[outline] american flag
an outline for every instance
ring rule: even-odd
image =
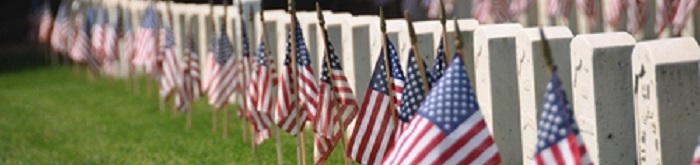
[[[690,164],[693,165],[700,165],[700,137],[698,137],[698,143],[695,149],[693,157]]]
[[[510,10],[513,15],[521,15],[526,13],[530,5],[531,4],[535,1],[531,0],[512,0],[510,4]]]
[[[185,48],[186,58],[185,62],[187,67],[186,68],[186,74],[189,78],[189,85],[188,89],[191,89],[191,93],[192,100],[197,100],[203,93],[201,78],[199,55],[197,53],[197,44],[196,46],[194,35],[192,35],[190,39],[189,45]],[[194,33],[193,31],[189,33]]]
[[[276,123],[284,130],[293,135],[295,135],[303,129],[304,121],[313,119],[317,111],[318,93],[318,86],[315,79],[310,59],[299,23],[297,22],[295,26],[296,36],[292,37],[288,37],[287,49],[287,53],[284,65],[284,69],[279,78],[281,84],[278,92],[278,96],[276,114]],[[297,75],[291,78],[292,70],[291,58],[297,58]],[[297,43],[296,48],[297,57],[291,57],[291,39],[295,39]],[[299,93],[296,93],[291,86],[293,81],[297,81],[297,86]]]
[[[241,83],[236,79],[240,73],[240,66],[237,61],[236,57],[233,57],[233,46],[226,32],[225,24],[223,22],[218,43],[216,61],[217,63],[212,70],[211,74],[212,78],[209,87],[208,95],[209,103],[217,109],[223,108],[223,106],[227,104],[234,91],[235,87]]]
[[[45,43],[49,41],[50,34],[52,29],[53,18],[51,13],[49,1],[45,1],[45,2],[39,10],[39,21],[38,41],[41,43]]]
[[[133,30],[131,13],[127,11],[124,14],[123,20],[121,26],[122,26],[121,37],[123,38],[124,42],[125,49],[124,55],[128,65],[129,72],[131,72],[135,70],[133,60],[135,55],[137,44],[136,46],[135,40],[135,36]]]
[[[89,53],[90,46],[88,43],[88,32],[89,24],[83,15],[77,15],[75,22],[77,29],[75,35],[75,39],[69,54],[74,62],[85,62],[90,52]]]
[[[680,0],[678,7],[676,11],[675,15],[672,20],[671,20],[674,27],[673,30],[673,34],[678,35],[680,35],[683,29],[688,21],[687,21],[690,16],[694,11],[698,4],[698,0]]]
[[[589,28],[595,26],[597,22],[598,9],[596,4],[596,0],[576,0],[577,5],[582,12],[583,10],[583,12],[587,18],[589,23]]]
[[[252,69],[251,66],[253,62],[254,64],[254,59],[250,57],[250,51],[249,40],[245,23],[241,18],[240,22],[241,46],[242,50],[241,51],[242,55],[239,63],[243,65],[239,70],[243,73],[239,73],[240,85],[236,87],[236,93],[240,94],[240,97],[236,97],[236,102],[237,100],[239,106],[238,111],[238,115],[241,116],[241,115],[246,116],[247,114],[245,110],[248,107],[244,107],[244,102],[247,102],[246,98],[245,98],[248,91],[246,88],[250,83]]]
[[[114,62],[118,60],[119,56],[119,52],[118,46],[119,38],[118,38],[115,25],[108,25],[105,30],[105,40],[103,46],[104,53],[103,66],[107,72],[114,72],[116,68],[114,68],[115,66]]]
[[[572,0],[551,0],[549,4],[549,8],[548,9],[549,13],[551,16],[566,17],[570,14],[572,2]]]
[[[214,67],[218,65],[216,61],[217,52],[218,52],[219,41],[218,36],[214,35],[212,35],[209,42],[208,49],[206,57],[206,62],[204,67],[204,71],[206,74],[205,78],[202,84],[203,91],[210,92],[209,90],[209,86],[213,80],[214,71],[215,73]]]
[[[163,59],[162,68],[163,74],[160,80],[160,95],[162,100],[169,98],[175,89],[182,86],[183,77],[180,72],[180,68],[175,52],[175,41],[173,32],[172,28],[168,27],[164,27],[164,33],[159,34],[164,35],[164,39],[163,55]],[[180,95],[186,96],[184,92]],[[183,89],[179,91],[184,91]],[[182,103],[187,103],[186,101]]]
[[[393,144],[397,117],[395,114],[399,107],[389,107],[391,97],[389,88],[393,87],[396,96],[403,91],[403,74],[398,63],[398,55],[393,45],[388,38],[386,43],[390,60],[390,66],[385,66],[385,60],[386,56],[381,52],[375,65],[371,80],[368,88],[361,108],[358,113],[355,127],[350,137],[346,153],[348,153],[350,158],[362,164],[380,164],[383,159],[386,152]],[[394,83],[400,81],[401,85],[401,91],[396,90],[398,85],[391,84],[387,81],[387,77],[391,77]],[[385,71],[386,67],[390,67],[391,75],[387,75]],[[398,106],[401,102],[393,102]]]
[[[426,95],[426,91],[423,89],[423,85],[427,83],[428,90],[430,90],[431,86],[434,82],[429,73],[425,70],[421,71],[419,65],[422,65],[422,68],[428,68],[424,61],[422,63],[418,63],[416,59],[414,51],[410,50],[409,52],[407,70],[407,78],[405,92],[402,99],[403,101],[398,115],[399,121],[398,126],[395,133],[396,137],[400,136],[408,126],[415,113],[418,109],[420,105],[423,101]],[[421,75],[425,76],[427,82],[424,82]]]
[[[547,164],[593,164],[589,157],[584,144],[579,134],[579,130],[573,115],[573,111],[566,97],[565,92],[561,88],[561,83],[556,71],[552,73],[552,77],[547,87],[543,109],[538,126],[538,138],[535,156],[533,163],[538,165]]]
[[[66,37],[70,33],[72,32],[70,26],[67,15],[67,8],[66,3],[62,3],[59,7],[58,12],[55,19],[53,24],[54,26],[53,30],[51,34],[51,45],[54,50],[58,52],[67,52]]]
[[[328,157],[343,134],[341,127],[347,128],[348,124],[353,120],[357,113],[357,102],[344,74],[340,62],[339,58],[335,53],[332,43],[326,37],[325,40],[327,48],[323,63],[320,81],[320,94],[321,98],[319,102],[319,112],[314,122],[316,131],[314,145],[315,149],[314,156],[316,164],[323,164]],[[327,66],[331,66],[330,71]],[[326,60],[330,59],[330,63]],[[325,30],[323,33],[327,33]]]
[[[626,6],[627,0],[611,0],[607,2],[608,6],[607,4],[605,19],[609,25],[609,26],[613,27],[617,27],[621,16],[624,12],[626,8]]]
[[[491,17],[495,23],[500,23],[512,21],[513,15],[510,10],[509,2],[506,0],[474,0],[472,3],[472,13],[473,17],[481,23],[487,23]]]
[[[156,34],[158,20],[159,20],[157,12],[153,4],[146,9],[144,18],[143,18],[141,27],[135,36],[135,52],[133,62],[136,65],[142,66],[146,66],[146,71],[151,72],[155,70],[156,59],[157,49],[156,45],[158,38]]]
[[[429,73],[431,80],[429,80],[433,83],[430,85],[434,86],[438,84],[435,84],[443,75],[447,66],[446,55],[444,49],[444,47],[443,42],[440,42],[436,53],[436,57],[435,61],[430,70]],[[457,52],[453,58],[457,58],[462,56],[459,54]]]
[[[627,26],[628,32],[635,33],[639,30],[640,30],[646,20],[648,14],[647,1],[648,0],[629,0],[627,6],[627,10],[628,22]]]
[[[104,44],[105,40],[105,29],[108,25],[109,18],[106,9],[100,7],[96,10],[95,21],[92,25],[91,36],[91,43],[93,55],[95,56],[98,61],[103,61],[105,58]]]
[[[405,133],[400,136],[382,164],[500,164],[500,157],[497,146],[491,135],[481,112],[463,64],[460,58],[455,58],[443,77],[427,97],[425,101],[418,110],[416,115],[409,125]]]
[[[274,78],[276,78],[276,72],[273,63],[267,59],[265,46],[263,42],[261,42],[256,53],[256,60],[254,72],[252,74],[247,90],[248,94],[246,98],[247,103],[246,112],[247,114],[245,115],[252,124],[255,132],[255,140],[257,144],[262,143],[265,139],[269,138],[270,132],[269,128],[272,124],[272,116],[269,114],[272,112],[273,104],[272,90],[277,86],[274,82]]]

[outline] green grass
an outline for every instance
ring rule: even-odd
[[[86,78],[84,69],[76,76],[69,66],[49,66],[39,57],[28,55],[4,56],[0,55],[0,65],[4,65],[4,70],[0,72],[0,164],[277,164],[274,137],[259,146],[255,155],[252,154],[250,137],[244,141],[240,125],[242,121],[237,117],[232,109],[229,137],[224,140],[220,125],[216,132],[212,132],[211,109],[202,99],[194,105],[192,129],[185,129],[186,120],[184,113],[178,113],[174,119],[169,112],[159,113],[155,87],[151,95],[146,95],[146,84],[142,83],[140,92],[126,88],[125,80],[110,80],[106,78],[97,78],[91,81]],[[284,133],[281,139],[285,164],[296,164],[297,139]],[[308,164],[313,164],[313,135],[307,131],[305,141],[307,160]],[[339,145],[326,164],[343,164],[342,151]],[[39,63],[26,67],[19,66],[16,61],[27,61],[32,58]]]

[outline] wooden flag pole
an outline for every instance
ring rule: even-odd
[[[418,68],[420,78],[423,83],[422,84],[422,88],[425,94],[427,95],[430,91],[428,84],[429,82],[426,75],[426,70],[424,65],[424,61],[420,52],[419,48],[417,44],[417,38],[415,34],[415,30],[408,10],[404,11],[404,17],[407,22],[408,29],[412,48],[414,53],[414,57],[415,57]]]
[[[264,50],[263,51],[265,57],[268,57],[269,53],[268,44],[268,37],[266,32],[265,31],[265,25],[264,10],[261,5],[259,14],[261,27],[261,35],[263,44],[266,45]],[[275,136],[276,142],[275,142],[277,159],[278,165],[282,165],[283,163],[282,151],[281,142],[281,132],[279,127],[273,127],[269,129],[273,129],[276,131],[274,132]],[[272,110],[274,111],[271,111],[271,116],[275,116],[276,111]],[[269,70],[265,70],[265,72],[268,72],[267,75],[269,75],[269,74]],[[252,8],[251,11],[252,13]]]
[[[541,41],[542,41],[543,54],[547,68],[551,75],[554,71],[556,71],[556,65],[554,64],[552,55],[548,41],[545,36],[543,27],[540,27],[539,29]]]
[[[388,86],[387,91],[389,95],[389,105],[388,105],[391,117],[390,122],[395,126],[398,124],[397,121],[398,118],[396,112],[395,100],[395,96],[393,86],[393,81],[391,69],[391,61],[390,54],[388,48],[387,41],[388,43],[388,37],[386,33],[386,23],[384,14],[383,10],[383,6],[380,6],[380,27],[382,38],[382,50],[385,62],[384,61],[385,68],[385,72]]]
[[[326,67],[327,71],[332,74],[333,70],[331,66],[330,52],[328,50],[328,46],[329,40],[327,31],[325,25],[325,20],[319,3],[316,1],[316,10],[319,22],[319,26],[322,31],[322,33],[324,40],[325,51],[324,56],[325,56],[324,60],[326,65],[322,67]],[[343,151],[345,151],[346,146],[345,127],[345,123],[342,119],[340,113],[339,104],[334,104],[333,110],[338,112],[334,117],[338,123],[340,128],[341,144]],[[332,93],[332,97],[331,101],[339,101],[335,99],[340,98],[334,88],[337,87],[332,79],[330,81],[330,85]],[[352,163],[346,155],[343,154],[345,165],[349,165]],[[331,77],[332,77],[332,75],[328,75]]]
[[[240,125],[243,132],[242,134],[242,138],[244,142],[247,141],[248,133],[248,127],[250,127],[246,121],[245,116],[247,105],[247,99],[248,95],[247,90],[245,90],[248,83],[248,76],[250,69],[249,65],[244,65],[243,78],[243,84],[240,92],[243,97],[243,100],[242,105],[243,103],[242,109],[239,109],[239,113],[242,115],[244,120]],[[243,17],[244,15],[242,4],[240,0],[238,0],[239,19],[240,25],[241,34],[242,36],[246,32],[243,27],[245,26]],[[251,134],[251,147],[253,152],[253,156],[255,156],[255,151],[254,134],[252,131]],[[245,59],[242,60],[248,60],[243,62],[248,62],[251,60],[243,58]],[[246,51],[250,51],[248,50],[241,50],[241,52]],[[241,43],[245,42],[249,42],[247,41],[242,41]],[[251,19],[252,23],[253,19]],[[246,49],[244,48],[242,47],[242,49]]]
[[[298,57],[297,50],[297,35],[296,26],[297,22],[296,15],[295,0],[288,0],[288,6],[290,17],[290,25],[291,37],[290,35],[291,43],[291,53],[290,51],[291,59],[291,64],[292,76],[297,76],[298,70],[297,55]],[[297,136],[298,142],[298,157],[299,155],[298,163],[302,165],[307,165],[306,160],[304,132],[304,128],[302,127]],[[291,82],[292,91],[294,91],[297,103],[293,105],[295,106],[294,110],[298,109],[300,105],[298,103],[300,101],[299,96],[300,92],[298,88],[298,81],[294,78],[292,78],[292,84]]]
[[[209,14],[211,18],[211,27],[212,33],[216,33],[214,14],[213,9],[214,11],[214,5],[213,0],[209,0],[210,9],[210,13]],[[212,132],[216,132],[217,128],[217,109],[213,109],[212,112]],[[213,75],[209,75],[207,76],[211,76]]]
[[[446,14],[443,0],[439,0],[440,10],[440,16],[439,14],[442,31],[442,39],[443,49],[445,56],[446,63],[449,65],[453,59],[452,54],[450,54],[447,47],[448,45],[447,33],[446,26]],[[456,33],[459,33],[459,31],[456,31]]]
[[[465,54],[464,54],[462,37],[461,36],[461,31],[458,23],[456,15],[453,19],[455,31],[455,36],[454,40],[455,44],[455,51],[460,54],[461,54],[465,69],[466,67],[467,69],[466,63],[467,65],[466,61],[467,59]]]
[[[228,100],[230,98],[226,98],[226,101],[227,103],[224,104],[224,108],[222,108],[224,115],[223,136],[225,139],[228,138],[229,123],[230,121],[229,112],[230,110],[227,105],[228,105]],[[223,0],[224,21],[223,19],[222,22],[223,26],[221,28],[222,32],[226,26],[227,22],[227,17],[228,11],[227,13],[228,5],[228,1],[230,0]],[[234,57],[230,57],[229,62],[234,62],[230,60],[235,60]]]

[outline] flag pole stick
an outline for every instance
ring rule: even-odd
[[[543,54],[547,68],[551,75],[554,71],[556,71],[556,65],[554,64],[552,55],[550,47],[548,41],[545,36],[543,27],[540,27],[539,29],[541,41],[542,41]]]
[[[246,120],[245,115],[246,111],[245,110],[247,107],[247,100],[246,100],[248,96],[245,87],[248,81],[247,82],[248,77],[247,76],[249,69],[248,65],[244,65],[242,77],[243,77],[243,82],[240,89],[237,89],[240,93],[242,96],[242,102],[243,106],[239,109],[239,113],[243,116],[243,120]],[[247,33],[243,30],[245,25],[244,26],[244,22],[243,18],[244,14],[242,8],[240,0],[238,2],[239,15],[238,19],[239,19],[240,28],[241,32],[241,36],[245,33]],[[244,142],[247,141],[248,131],[248,127],[249,127],[246,121],[243,121],[240,125],[243,132],[242,134],[242,138]],[[255,155],[254,148],[255,147],[254,143],[251,143],[251,148],[253,151],[253,155]],[[248,59],[242,58],[244,64],[246,63]],[[248,51],[243,49],[243,46],[241,52],[246,51]],[[246,42],[248,41],[241,41],[241,43]]]
[[[229,114],[230,110],[228,107],[228,106],[224,106],[224,108],[222,109],[224,112],[224,119],[223,132],[223,136],[225,139],[228,138],[228,133],[230,122],[229,124],[230,120]],[[227,13],[228,5],[228,1],[230,0],[223,0],[223,14],[224,20],[222,20],[222,23],[223,25],[221,30],[224,31],[224,29],[227,25],[226,26],[228,17],[227,19],[228,11]],[[234,57],[230,57],[229,62],[235,62],[230,60],[235,60]],[[230,98],[225,98],[226,100],[226,105],[228,104],[229,101],[227,100]]]
[[[166,13],[168,18],[168,22],[170,26],[170,28],[173,28],[173,17],[171,8],[171,4],[172,0],[165,0],[164,2],[166,6]],[[176,118],[177,112],[177,107],[173,106],[172,109],[172,118]],[[175,85],[175,90],[173,90],[173,92],[181,90],[183,90],[184,89],[180,89],[180,85]],[[183,97],[185,96],[181,96],[179,97]],[[175,99],[173,96],[173,100]],[[181,68],[176,68],[179,69]],[[165,59],[164,57],[163,59]]]
[[[461,58],[464,62],[464,67],[467,68],[466,63],[467,65],[466,60],[468,59],[464,53],[463,43],[461,35],[461,31],[459,27],[459,26],[456,15],[453,18],[455,34],[454,41],[455,47],[455,51],[460,54],[461,54],[462,57]]]
[[[380,13],[379,11],[380,17],[380,27],[382,38],[382,50],[384,58],[385,72],[388,86],[387,91],[389,95],[389,105],[388,105],[391,117],[389,122],[391,122],[395,127],[397,124],[397,118],[395,102],[395,96],[393,86],[393,82],[391,68],[391,61],[390,54],[388,48],[388,37],[386,31],[386,25],[384,13],[383,6],[379,6]]]
[[[210,15],[211,21],[211,27],[212,33],[216,33],[214,14],[213,9],[214,11],[214,5],[213,0],[209,0],[210,10],[209,17]],[[217,128],[217,111],[218,111],[215,107],[212,111],[212,132],[216,132]],[[211,76],[213,75],[209,75],[207,76]]]
[[[283,160],[282,154],[281,137],[281,132],[279,127],[273,127],[270,129],[274,129],[275,139],[276,152],[278,165],[282,165],[284,161]],[[268,41],[267,34],[265,31],[266,27],[265,26],[264,9],[262,7],[262,3],[261,1],[260,12],[259,12],[261,31],[261,35],[263,44],[267,45]],[[264,56],[268,57],[269,53],[266,45],[265,50],[263,50]],[[275,110],[271,111],[271,116],[274,117],[276,112]],[[265,70],[265,72],[269,72],[269,70]],[[252,14],[252,10],[251,8],[251,12]]]
[[[441,41],[443,45],[443,49],[446,59],[445,59],[447,64],[449,65],[451,62],[453,58],[452,59],[452,54],[449,53],[449,49],[447,48],[448,44],[446,25],[446,14],[443,0],[439,0],[440,10],[440,16],[439,14],[442,31],[442,39]],[[455,31],[455,33],[459,33],[459,31]]]
[[[288,6],[290,17],[290,25],[289,23],[291,34],[290,38],[291,42],[291,53],[290,51],[291,59],[291,64],[292,76],[298,76],[297,51],[297,37],[296,25],[297,21],[296,16],[295,0],[288,0]],[[302,165],[306,165],[305,141],[304,136],[304,128],[302,127],[297,136],[298,142],[298,163]],[[299,98],[298,81],[294,78],[292,78],[292,86],[291,84],[292,89],[295,93],[296,101],[300,101]],[[296,102],[294,110],[297,110],[300,105]]]
[[[328,46],[329,40],[327,31],[325,27],[325,20],[319,3],[316,1],[316,10],[319,22],[319,26],[322,31],[322,33],[324,40],[325,51],[324,56],[325,56],[324,60],[326,65],[323,66],[331,73],[333,68],[330,65],[331,62],[330,57],[330,53],[328,50]],[[344,152],[346,145],[345,130],[345,123],[340,116],[338,104],[334,104],[333,110],[338,112],[334,118],[337,119],[341,133],[341,146]],[[337,101],[338,95],[334,90],[335,85],[333,80],[330,80],[330,85],[332,93],[332,97],[331,101]],[[344,157],[344,161],[345,165],[350,165],[351,162],[345,152]]]
[[[422,88],[424,92],[427,96],[430,90],[428,86],[429,81],[428,80],[426,76],[426,70],[424,65],[422,64],[425,64],[422,56],[420,52],[419,47],[417,44],[417,38],[415,34],[415,31],[412,20],[410,16],[410,14],[408,10],[404,11],[404,17],[407,23],[410,38],[411,44],[414,54],[415,59],[418,67],[418,73],[421,79],[422,83]]]
[[[245,86],[249,83],[249,79],[248,75],[250,74],[250,58],[251,53],[249,49],[241,47],[248,50],[241,50],[241,52],[246,51],[248,52],[247,58],[243,58],[244,69],[243,72],[243,84],[239,90],[242,96],[242,102],[243,106],[239,111],[241,114],[243,121],[241,124],[241,127],[243,132],[242,136],[244,141],[248,141],[246,139],[248,135],[248,128],[250,128],[251,134],[250,133],[251,139],[251,147],[254,160],[256,155],[255,132],[253,126],[248,124],[246,120],[247,120],[246,115],[246,110],[248,107],[247,99],[249,96]],[[245,21],[244,18],[245,12],[244,14],[242,3],[240,0],[238,0],[239,19],[239,23],[241,32],[241,36],[247,34]],[[252,10],[249,14],[249,21],[251,24],[254,20]],[[240,43],[246,42],[249,43],[248,38],[244,38],[247,40]]]
[[[187,109],[187,118],[186,129],[190,129],[192,125],[192,116],[193,106],[195,101],[194,99],[195,97],[193,80],[191,76],[187,76],[186,80],[189,80],[185,83],[188,83],[187,87],[189,87],[185,90],[189,90],[189,94],[191,94],[188,99],[190,100],[190,103],[188,108]],[[193,22],[190,26],[189,41],[190,51],[188,55],[190,58],[187,59],[191,60],[195,60],[193,59],[192,58],[192,53],[196,53],[192,47],[194,47],[195,41],[194,42],[195,38],[194,32],[195,34],[194,28],[194,24]],[[186,60],[187,70],[189,74],[185,74],[187,75],[191,74],[190,71],[190,67],[194,67],[195,66],[191,66],[191,62]]]

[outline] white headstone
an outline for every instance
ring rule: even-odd
[[[547,68],[544,58],[542,41],[539,28],[526,28],[517,35],[517,57],[518,79],[521,125],[522,134],[523,162],[527,164],[532,162],[536,148],[535,142],[537,142],[537,129],[540,115],[542,108],[543,100],[550,74]],[[573,35],[567,27],[560,26],[556,27],[545,27],[544,32],[549,44],[548,48],[551,52],[554,64],[557,66],[558,74],[561,77],[564,90],[567,91],[567,98],[570,98],[571,84],[570,45]]]
[[[516,60],[516,36],[523,28],[518,24],[498,24],[494,25],[486,25],[478,27],[474,33],[475,50],[476,78],[475,83],[478,88],[476,91],[479,104],[482,112],[489,128],[495,140],[498,145],[501,158],[503,164],[522,164],[521,140],[520,135],[520,116],[518,112],[519,108]]]
[[[700,126],[700,92],[698,65],[700,58],[700,49],[696,41],[692,38],[677,38],[653,41],[641,42],[635,47],[632,56],[632,74],[627,75],[636,81],[628,86],[634,86],[636,107],[636,124],[637,164],[689,164],[697,142],[697,138],[700,131],[697,126]]]
[[[630,154],[634,152],[634,127],[634,115],[632,93],[632,86],[630,60],[633,47],[636,42],[632,36],[623,32],[613,33],[585,34],[576,36],[571,43],[571,57],[573,97],[573,109],[577,123],[581,131],[581,137],[586,145],[588,154],[595,164],[634,164],[634,156]]]

